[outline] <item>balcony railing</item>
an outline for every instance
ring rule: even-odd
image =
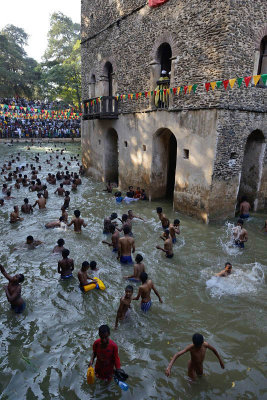
[[[103,96],[100,98],[94,98],[83,101],[84,109],[83,118],[84,120],[97,119],[118,119],[118,101],[116,97],[110,96]]]
[[[169,95],[167,91],[168,88],[169,90],[170,84],[170,80],[168,79],[163,79],[165,80],[161,80],[157,81],[157,86],[156,90],[160,93],[155,96],[155,104],[158,109],[168,109],[169,107]]]

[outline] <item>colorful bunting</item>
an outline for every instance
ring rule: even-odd
[[[232,89],[236,81],[236,78],[232,79],[230,79],[229,82],[231,89]]]
[[[246,77],[244,77],[244,79],[246,87],[248,87],[249,84],[252,77],[250,76]]]

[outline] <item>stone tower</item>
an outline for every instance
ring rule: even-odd
[[[82,127],[82,141],[83,163],[88,173],[96,179],[117,181],[123,191],[130,185],[143,187],[151,199],[171,197],[175,209],[207,221],[234,215],[239,199],[245,194],[255,210],[267,209],[267,173],[266,128],[267,90],[262,77],[255,86],[252,78],[249,84],[235,82],[233,88],[218,84],[214,89],[204,83],[217,82],[233,78],[254,76],[267,73],[267,2],[263,0],[115,0],[82,0],[82,81],[84,108]]]

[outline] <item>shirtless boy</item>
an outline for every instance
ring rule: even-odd
[[[241,248],[244,248],[244,243],[247,242],[248,238],[248,234],[247,230],[243,228],[244,221],[242,219],[238,219],[236,227],[233,229],[234,243],[237,246]]]
[[[240,207],[240,218],[245,219],[249,218],[249,212],[251,209],[250,203],[248,201],[246,196],[243,196],[241,200]]]
[[[198,376],[203,376],[203,363],[205,358],[206,350],[209,349],[213,352],[218,359],[222,369],[224,369],[224,364],[217,351],[214,347],[205,342],[203,337],[200,333],[195,333],[192,338],[193,344],[188,345],[186,348],[179,352],[174,355],[165,372],[166,376],[170,376],[172,367],[177,358],[189,351],[191,355],[191,359],[188,363],[188,375],[193,381]]]
[[[180,235],[180,221],[179,219],[175,219],[173,224],[170,223],[169,228],[170,235],[172,240],[172,243],[175,244],[176,242],[176,234]]]
[[[164,240],[164,248],[160,247],[161,246],[156,246],[156,248],[164,252],[167,258],[172,258],[174,254],[173,253],[173,245],[172,240],[170,236],[169,230],[167,229],[166,229],[163,234],[163,235],[159,237]]]
[[[38,203],[39,209],[45,209],[46,207],[46,200],[43,196],[42,198],[42,194],[40,193],[37,194],[38,199],[36,201],[33,206],[33,209]]]
[[[123,228],[124,236],[119,239],[118,246],[118,258],[122,264],[127,264],[127,263],[131,264],[133,263],[132,259],[131,254],[135,252],[135,242],[134,238],[129,236],[130,230],[128,225]]]
[[[220,272],[215,274],[215,276],[222,277],[226,277],[232,273],[232,265],[228,262],[226,262],[225,265],[225,269],[221,271]]]
[[[64,239],[60,238],[62,239],[60,239],[57,241],[57,245],[54,247],[53,252],[54,253],[62,253],[63,249],[64,251],[64,246],[65,242]]]
[[[63,220],[63,222],[67,224],[68,222],[68,212],[67,214],[66,209],[63,205],[61,208]]]
[[[8,300],[11,305],[11,307],[14,311],[16,313],[21,313],[25,310],[26,304],[21,296],[21,287],[20,282],[21,284],[24,280],[24,275],[22,274],[17,274],[13,277],[8,274],[7,273],[2,265],[0,263],[0,270],[4,277],[9,281],[8,285],[4,286],[4,289]]]
[[[84,222],[84,219],[80,218],[80,212],[79,210],[75,210],[74,212],[75,218],[66,226],[70,227],[73,223],[74,225],[74,232],[77,233],[81,233],[82,231],[82,226],[85,227],[88,225]]]
[[[130,285],[128,285],[125,289],[125,294],[120,300],[120,304],[117,313],[115,324],[115,329],[119,328],[118,327],[118,322],[127,319],[129,315],[129,311],[133,293],[133,287]]]
[[[54,193],[60,195],[58,196],[63,196],[65,194],[65,190],[63,186],[63,183],[61,183],[59,189],[58,187]]]
[[[163,215],[163,211],[161,207],[157,207],[156,211],[160,220],[161,221],[163,230],[168,229],[169,225],[169,220],[165,215],[164,213]]]
[[[143,221],[145,221],[143,218],[138,216],[134,215],[132,210],[128,210],[128,218],[129,220],[133,220],[135,217],[135,219],[139,219]]]
[[[163,302],[161,298],[152,281],[153,280],[148,279],[148,275],[144,272],[143,271],[140,275],[140,279],[142,283],[142,284],[139,288],[137,296],[131,300],[139,300],[139,299],[141,295],[141,310],[144,312],[148,312],[152,305],[151,296],[150,297],[151,291],[152,289],[159,299],[160,303],[162,303]]]
[[[127,279],[134,282],[140,283],[140,276],[142,272],[145,272],[145,267],[142,261],[143,261],[143,259],[142,255],[138,254],[137,253],[135,260],[134,269],[133,274],[129,276],[125,276],[124,279]]]
[[[82,264],[82,266],[78,273],[78,280],[79,278],[80,286],[81,290],[83,290],[83,287],[91,283],[93,283],[97,284],[97,282],[93,279],[88,276],[87,272],[90,266],[89,262],[88,261],[84,261]]]
[[[113,220],[117,219],[117,213],[112,213],[110,217],[105,218],[104,221],[103,234],[108,234],[112,231],[110,231],[110,227],[113,225],[115,226],[118,224]],[[113,221],[115,222],[112,222]]]
[[[106,244],[113,247],[113,252],[118,252],[118,244],[120,236],[118,231],[116,230],[114,225],[111,225],[109,229],[112,234],[111,241],[111,243],[107,241],[102,241],[103,244]]]
[[[10,215],[10,223],[15,223],[19,221],[21,221],[24,219],[20,217],[19,214],[19,210],[18,206],[14,206],[14,210]]]
[[[30,236],[27,236],[25,245],[28,249],[32,250],[36,247],[41,244],[43,244],[43,242],[38,240],[34,240],[33,236],[29,235]]]
[[[68,257],[70,253],[68,249],[64,249],[62,252],[62,260],[58,261],[58,273],[61,274],[61,279],[68,279],[73,277],[72,272],[74,269],[74,263],[73,259],[68,258]]]
[[[24,203],[21,207],[21,212],[26,213],[24,214],[28,214],[33,213],[33,209],[31,204],[29,204],[29,202],[28,198],[26,198],[24,199]]]

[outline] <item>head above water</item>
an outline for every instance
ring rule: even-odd
[[[140,279],[143,284],[147,281],[148,277],[147,273],[143,272],[140,274]]]
[[[29,235],[28,237],[27,235],[26,242],[28,244],[32,244],[34,240],[33,237],[34,236]]]
[[[168,238],[170,233],[168,229],[165,229],[164,234],[165,237]]]
[[[129,285],[127,285],[125,289],[125,296],[126,298],[130,298],[132,296],[133,292],[133,286]]]
[[[81,214],[79,210],[75,210],[74,213],[75,217],[78,218],[79,218]]]
[[[110,217],[110,219],[111,221],[117,218],[117,213],[112,213]]]
[[[66,259],[69,255],[70,253],[68,249],[63,249],[62,254],[63,259]]]
[[[158,214],[162,213],[163,209],[162,211],[162,207],[158,207],[157,206],[156,211]]]
[[[127,214],[123,214],[122,217],[122,221],[125,222],[127,221],[128,217],[128,215]]]
[[[203,345],[204,340],[203,336],[201,334],[197,333],[196,333],[192,336],[192,340],[193,344],[197,347],[201,347],[202,343]]]
[[[129,226],[125,226],[123,229],[124,234],[126,235],[130,233],[130,229]]]
[[[232,267],[231,263],[227,262],[225,264],[225,270],[231,272],[232,268]]]
[[[22,283],[24,280],[25,279],[23,274],[17,274],[16,277],[17,277],[17,281],[18,283]]]
[[[136,263],[141,263],[143,260],[143,258],[141,254],[137,254],[135,258]]]
[[[180,220],[179,219],[175,219],[174,221],[174,225],[180,225]]]
[[[82,268],[80,268],[84,271],[88,270],[88,269],[90,265],[88,261],[84,261],[82,264]]]
[[[237,225],[239,225],[243,226],[244,222],[241,218],[239,220],[238,218]]]
[[[65,243],[64,239],[60,238],[57,242],[57,243],[59,247],[63,247]]]
[[[97,268],[96,269],[97,264],[96,261],[91,261],[90,264],[90,269],[92,270],[96,270]]]
[[[244,196],[241,198],[241,202],[248,202],[248,200],[247,196]]]

